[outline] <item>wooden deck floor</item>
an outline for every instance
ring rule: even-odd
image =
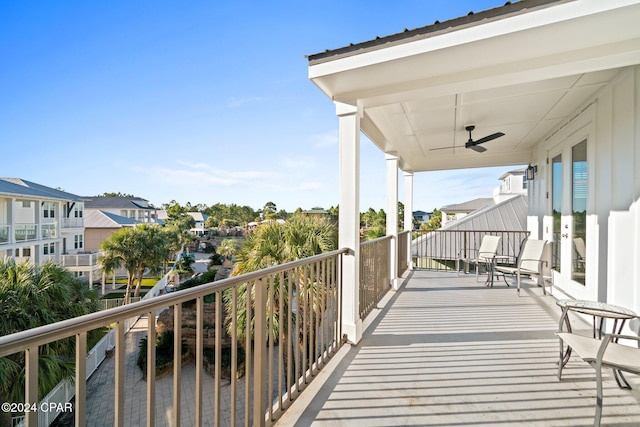
[[[553,333],[557,331],[560,312],[553,296],[544,296],[541,288],[525,284],[519,298],[513,287],[507,288],[503,281],[490,288],[475,282],[475,275],[459,276],[454,273],[414,271],[406,278],[399,292],[391,292],[367,320],[362,341],[356,346],[346,346],[318,376],[277,424],[283,426],[389,426],[412,425],[447,426],[496,425],[559,426],[592,425],[595,408],[595,370],[574,356],[563,371],[563,381],[557,380],[558,340]],[[628,377],[634,387],[632,391],[619,389],[612,376],[607,374],[602,425],[640,426],[640,382],[637,377]],[[573,317],[574,330],[583,329],[590,334],[590,325]]]

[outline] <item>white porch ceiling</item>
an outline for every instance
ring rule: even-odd
[[[545,3],[524,0],[521,4],[531,3],[534,7],[502,16],[475,20],[472,24],[460,25],[434,34],[379,46],[310,57],[309,75],[311,80],[332,100],[359,106],[362,110],[361,129],[384,152],[399,156],[401,169],[408,171],[420,171],[530,163],[533,148],[574,115],[623,68],[640,63],[640,0],[609,0],[605,2],[586,0],[564,1]],[[495,132],[504,132],[505,136],[483,144],[487,151],[481,154],[463,147],[469,136],[464,127],[475,124],[473,138],[478,139]]]

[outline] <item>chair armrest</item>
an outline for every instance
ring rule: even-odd
[[[602,363],[603,358],[605,354],[607,348],[614,338],[617,339],[621,339],[619,338],[637,341],[640,343],[640,336],[635,336],[616,334],[606,334],[603,338],[600,346],[597,353],[596,360],[596,369],[601,369]]]

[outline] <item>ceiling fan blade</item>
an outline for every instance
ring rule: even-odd
[[[479,153],[481,153],[487,151],[487,149],[481,146],[476,145],[472,145],[467,148],[469,148]]]
[[[429,149],[429,151],[433,151],[449,149],[460,148],[459,146],[448,146],[444,147],[440,147]]]
[[[477,146],[478,145],[492,140],[501,137],[505,135],[505,134],[501,132],[497,132],[497,133],[492,134],[479,139],[473,142],[473,145]]]

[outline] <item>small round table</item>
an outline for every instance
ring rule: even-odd
[[[619,334],[621,333],[626,321],[637,317],[636,313],[626,308],[614,305],[596,301],[568,299],[560,299],[555,302],[562,309],[562,313],[559,323],[559,332],[563,332],[563,325],[567,327],[567,332],[572,332],[570,321],[567,312],[572,311],[588,315],[593,316],[593,338],[602,339],[604,323],[604,319],[613,319],[613,324],[612,333]],[[568,362],[571,354],[571,347],[567,347],[566,353],[563,349],[562,340],[560,343],[560,354],[562,367]],[[614,376],[618,384],[622,388],[631,388],[621,372],[614,370]],[[598,317],[600,325],[596,326]],[[620,379],[624,383],[622,385]]]

